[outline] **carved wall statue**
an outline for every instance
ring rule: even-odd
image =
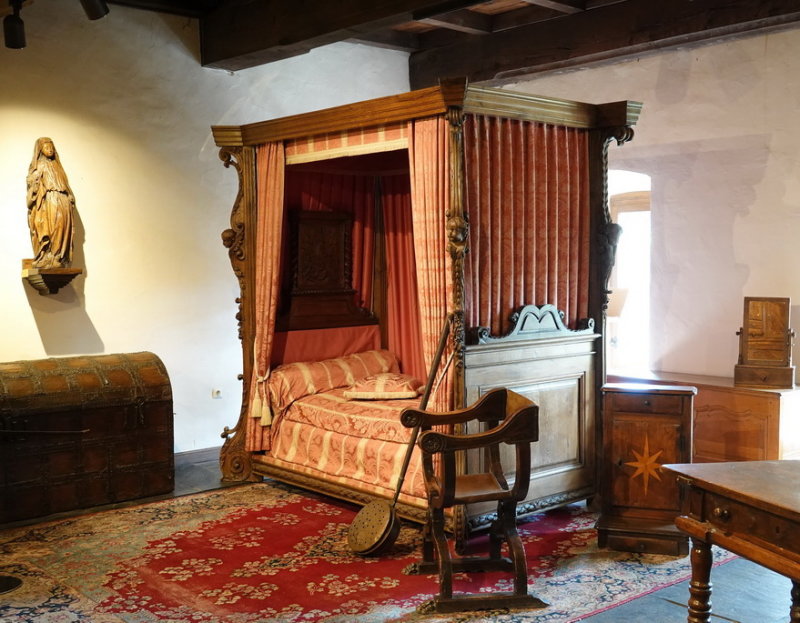
[[[72,260],[73,242],[73,216],[75,200],[53,142],[50,138],[43,137],[36,140],[34,152],[27,177],[27,197],[28,221],[34,254],[32,266],[36,268],[65,268],[70,266]]]

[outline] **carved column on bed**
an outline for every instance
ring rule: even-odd
[[[590,205],[592,240],[592,264],[594,273],[590,281],[589,304],[589,316],[595,320],[595,325],[600,334],[605,336],[606,316],[610,291],[608,287],[610,275],[614,265],[617,244],[621,231],[620,225],[612,222],[608,206],[608,146],[615,140],[618,146],[633,139],[633,130],[629,125],[600,128],[591,132],[590,139]],[[606,375],[604,345],[602,340],[598,342],[599,360],[597,385],[598,389],[605,381]]]
[[[253,475],[250,453],[245,450],[246,428],[249,406],[249,386],[253,361],[254,321],[254,278],[252,266],[255,257],[254,236],[256,206],[255,187],[255,150],[251,147],[223,147],[218,154],[226,168],[233,166],[237,173],[239,187],[230,218],[231,227],[223,231],[221,236],[223,244],[228,250],[231,265],[239,283],[240,295],[236,300],[239,308],[237,314],[239,339],[242,343],[243,359],[243,373],[238,377],[243,383],[242,405],[238,420],[233,429],[225,428],[221,435],[224,441],[220,454],[220,465],[223,482],[230,482],[261,479]]]
[[[469,230],[464,204],[464,147],[463,134],[464,114],[462,109],[451,107],[446,113],[449,129],[450,208],[447,214],[448,251],[451,257],[453,286],[451,338],[455,349],[453,382],[454,408],[459,409],[465,407],[464,370],[465,320],[464,306],[465,302],[464,259],[467,246]],[[455,507],[453,518],[453,530],[456,537],[456,546],[461,552],[467,533],[466,509],[463,505]],[[456,467],[459,473],[466,473],[466,460],[462,453],[456,457]]]
[[[609,279],[614,265],[617,244],[622,228],[617,224],[612,222],[608,205],[608,149],[611,142],[615,140],[619,146],[633,138],[633,129],[628,125],[614,125],[593,130],[590,135],[590,205],[592,241],[591,262],[594,270],[590,280],[589,309],[590,316],[594,318],[598,333],[602,336],[597,342],[597,365],[595,377],[595,395],[600,396],[601,388],[606,380],[606,367],[605,344],[607,309],[609,301]],[[604,443],[602,437],[602,400],[596,400],[596,419],[598,423],[595,436],[595,454],[599,457],[598,464],[602,464]],[[638,117],[638,108],[635,113]]]
[[[455,408],[463,408],[464,344],[465,335],[464,316],[465,293],[464,272],[464,260],[467,244],[469,228],[464,207],[464,159],[463,132],[464,114],[460,108],[450,108],[446,114],[450,129],[449,138],[450,208],[447,217],[448,250],[452,263],[453,297],[452,301],[453,323],[451,333],[453,341],[456,346],[454,383]]]

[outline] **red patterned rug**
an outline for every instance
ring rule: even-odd
[[[593,526],[597,517],[578,505],[535,515],[519,526],[529,561],[531,590],[552,605],[543,610],[442,615],[418,615],[414,608],[437,591],[436,576],[406,576],[401,571],[418,556],[419,530],[405,526],[391,555],[378,559],[363,559],[349,552],[346,537],[355,507],[274,483],[266,483],[232,488],[30,526],[0,531],[0,573],[23,579],[23,587],[0,597],[0,619],[5,623],[90,621],[94,623],[205,622],[320,622],[331,623],[405,621],[482,621],[538,623],[572,622],[686,578],[689,570],[686,558],[598,551]],[[468,592],[510,590],[510,577],[499,574],[461,575],[456,589]],[[479,550],[483,539],[476,539],[472,545]]]

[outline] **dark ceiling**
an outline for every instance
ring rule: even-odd
[[[115,4],[199,18],[202,65],[234,71],[287,58],[336,41],[352,41],[410,52],[409,67],[412,89],[436,84],[439,78],[464,76],[473,82],[504,82],[518,76],[640,56],[656,50],[691,45],[789,27],[800,21],[800,0],[495,0],[480,2],[457,0],[108,0]]]

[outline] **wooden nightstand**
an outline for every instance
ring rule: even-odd
[[[609,382],[626,382],[694,386],[699,390],[694,400],[693,453],[692,463],[776,460],[781,459],[800,460],[800,388],[786,389],[755,388],[735,386],[733,377],[717,377],[689,374],[650,371],[630,375],[608,374]]]
[[[695,387],[620,383],[603,386],[603,430],[604,446],[601,481],[601,515],[597,525],[599,546],[617,550],[677,555],[688,554],[688,539],[673,524],[680,510],[680,492],[675,479],[664,475],[660,469],[663,464],[692,462],[692,420],[693,398],[697,391]]]

